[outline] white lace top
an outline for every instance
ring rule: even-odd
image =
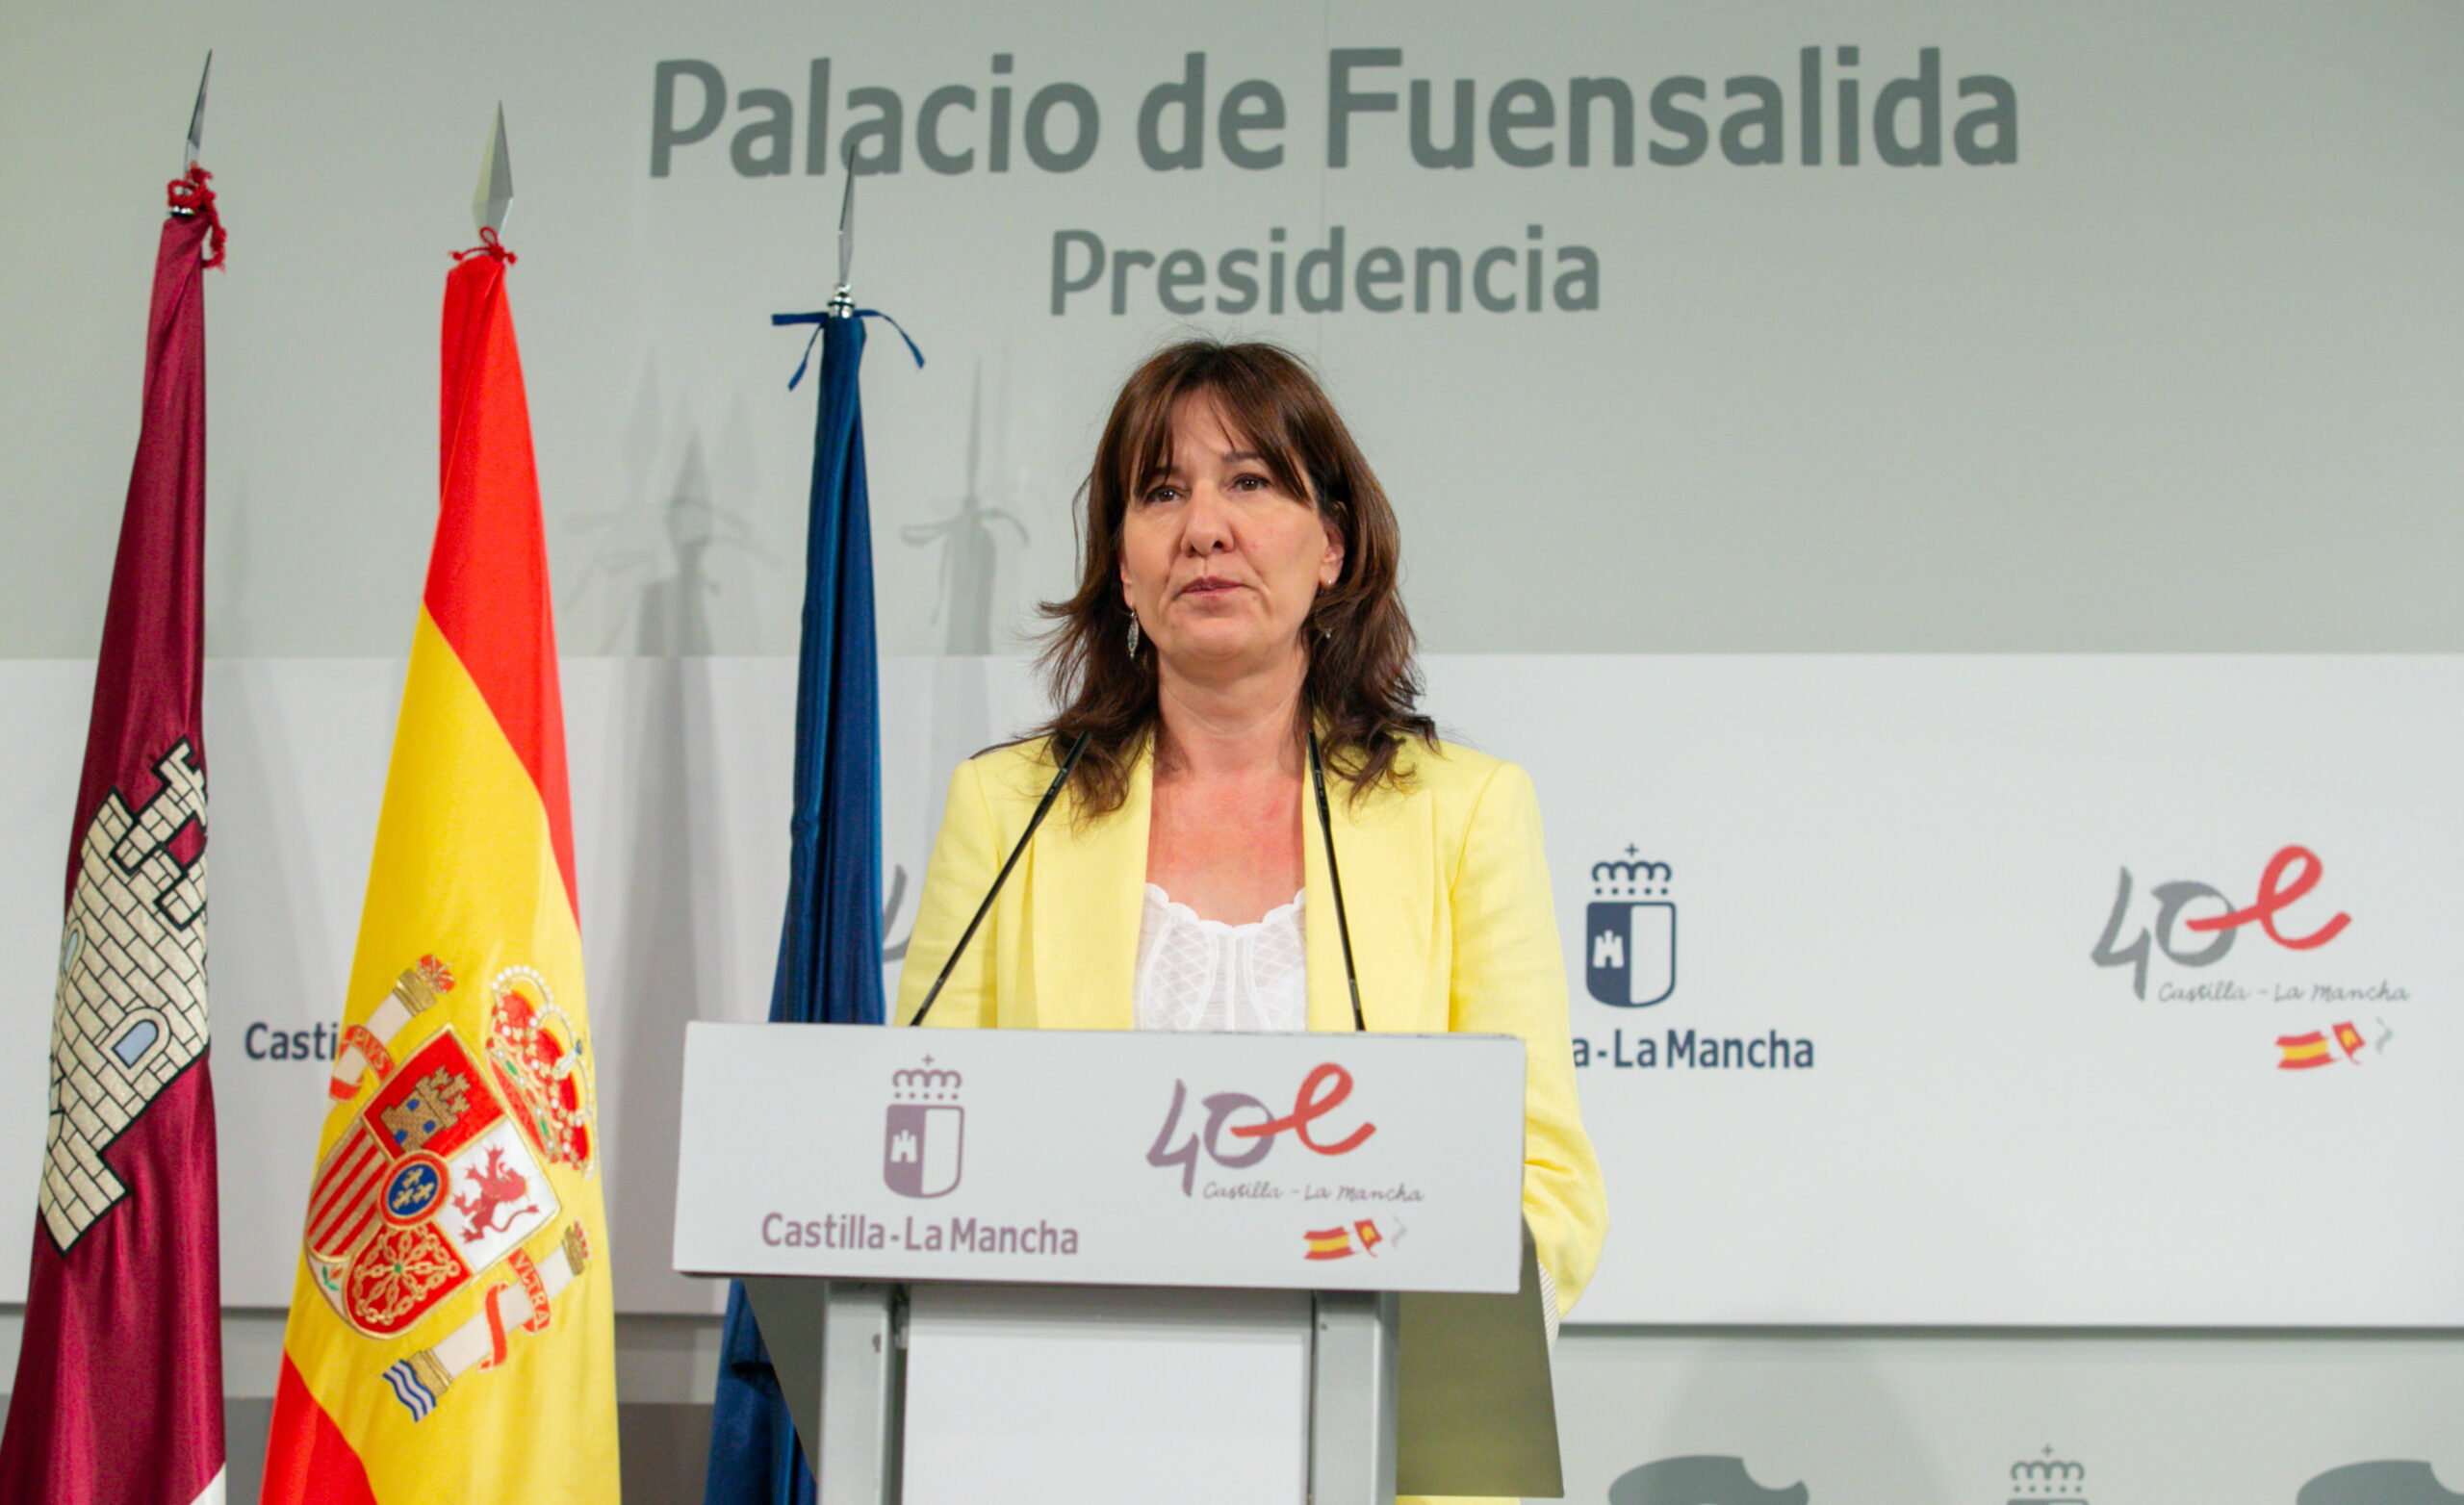
[[[1256,922],[1238,926],[1201,918],[1187,906],[1173,902],[1163,888],[1150,882],[1145,888],[1134,987],[1135,1022],[1140,1030],[1228,1032],[1297,1032],[1307,1029],[1307,982],[1301,892]]]

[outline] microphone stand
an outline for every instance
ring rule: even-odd
[[[1051,809],[1086,750],[1091,732],[1083,730],[1073,741],[1020,837],[1016,841],[908,1027],[922,1025],[1034,834]],[[1322,752],[1313,727],[1307,737],[1308,757],[1335,909],[1348,992],[1355,1032],[1367,1033],[1332,828]]]
[[[1330,810],[1319,740],[1313,726],[1309,732],[1307,746],[1317,805],[1334,902],[1348,995],[1356,1033],[1367,1032],[1351,944],[1336,850],[1332,835]]]
[[[910,1024],[910,1028],[920,1025],[930,1011],[955,968],[1034,834],[1050,810],[1089,744],[1091,731],[1082,731],[1074,740],[1022,834],[1013,848],[990,886]]]

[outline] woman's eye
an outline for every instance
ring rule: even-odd
[[[1244,474],[1235,478],[1233,484],[1236,489],[1250,491],[1265,489],[1271,484],[1268,477],[1254,474]]]
[[[1151,488],[1142,498],[1149,503],[1165,502],[1176,499],[1179,496],[1178,489],[1168,485]]]

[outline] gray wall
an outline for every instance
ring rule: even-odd
[[[578,36],[558,13],[450,3],[395,15],[181,0],[129,28],[94,7],[16,7],[0,24],[0,90],[19,150],[1,168],[0,270],[13,350],[0,384],[0,656],[90,653],[133,429],[151,226],[205,46],[222,47],[206,141],[234,234],[231,267],[214,278],[210,650],[224,657],[400,652],[433,508],[434,307],[494,101],[507,102],[518,191],[508,227],[565,645],[583,652],[791,651],[810,393],[781,390],[803,336],[766,319],[827,297],[837,175],[745,176],[730,151],[747,110],[650,175],[656,65],[694,61],[803,106],[808,59],[833,61],[834,131],[863,118],[848,89],[994,86],[989,54],[1012,54],[1019,89],[1080,82],[1102,105],[1099,149],[1076,171],[928,172],[910,140],[900,172],[862,180],[858,292],[902,318],[932,359],[919,372],[881,329],[867,375],[886,651],[962,649],[988,594],[987,649],[1002,651],[1070,574],[1069,500],[1112,383],[1144,349],[1189,325],[1285,339],[1319,358],[1407,518],[1411,602],[1434,650],[2451,650],[2464,646],[2464,606],[2448,574],[2464,543],[2464,370],[2462,11],[2441,4],[1711,5],[1502,10],[1472,4],[1099,5],[1030,27],[962,5],[873,11],[858,25],[779,0],[710,16],[620,7]],[[1338,225],[1365,247],[1588,246],[1602,267],[1596,310],[1173,314],[1141,282],[1115,316],[1101,289],[1049,312],[1053,237],[1083,229],[1115,249],[1306,250]],[[1969,76],[2003,79],[2016,102],[2015,162],[1885,166],[1869,120],[1859,165],[1798,151],[1800,47],[1875,102],[1936,49],[1951,134]],[[1482,112],[1509,79],[1537,80],[1559,113],[1548,166],[1506,166],[1482,131],[1469,169],[1416,166],[1401,112],[1355,118],[1347,166],[1327,166],[1328,48],[1399,48],[1360,89],[1471,78]],[[1212,98],[1250,76],[1280,87],[1291,116],[1278,167],[1150,171],[1135,148],[1139,102],[1204,50]],[[1656,164],[1649,94],[1669,77],[1703,77],[1715,140],[1728,78],[1769,78],[1784,96],[1786,162]],[[1611,163],[1601,115],[1588,166],[1571,166],[1571,80],[1613,76],[1638,96],[1634,165]]]

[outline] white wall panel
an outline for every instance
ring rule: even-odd
[[[1430,698],[1453,734],[1528,766],[1543,797],[1587,1120],[1611,1182],[1612,1238],[1578,1319],[1614,1322],[2378,1326],[2464,1324],[2464,1172],[2451,1066],[2464,1045],[2456,987],[2464,806],[2445,770],[2464,672],[2452,657],[1616,656],[1435,658]],[[792,664],[786,659],[574,659],[566,666],[578,846],[619,1288],[628,1311],[706,1311],[714,1293],[665,1272],[682,1021],[764,1015],[782,902]],[[265,660],[212,665],[214,1069],[222,1105],[227,1293],[236,1304],[284,1303],[325,1066],[272,1054],[338,1018],[399,676],[391,660]],[[904,941],[948,768],[1034,719],[1040,697],[1020,663],[896,658],[884,676],[890,945]],[[27,733],[0,749],[11,844],[0,855],[0,903],[17,996],[47,995],[59,889],[53,820],[66,805],[85,682],[72,665],[0,663],[0,711]],[[1,1015],[0,1177],[30,1178],[39,1150],[44,1013]],[[1641,1008],[1602,1002],[1586,963],[1640,888],[1665,920],[1667,996]],[[2290,941],[2348,922],[2314,949],[2279,945],[2261,919],[2202,935],[2188,925],[2254,902],[2271,856],[2297,843],[2317,858],[2316,885],[2268,916]],[[2112,953],[2151,931],[2143,997],[2133,965],[2093,961],[2126,869],[2134,885]],[[2322,1065],[2287,1070],[2281,1039],[2314,1033]],[[2210,885],[2163,927],[2159,885]]]

